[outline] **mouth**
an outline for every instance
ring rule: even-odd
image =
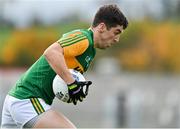
[[[106,48],[112,47],[111,46],[111,45],[107,45]]]
[[[110,47],[114,44],[112,43],[107,46]]]

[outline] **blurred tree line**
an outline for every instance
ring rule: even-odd
[[[144,20],[136,22],[134,21],[130,21],[129,27],[124,33],[121,38],[120,43],[116,45],[108,50],[103,52],[104,55],[112,56],[116,57],[119,62],[120,66],[123,70],[140,71],[160,71],[165,72],[180,73],[180,58],[178,57],[180,54],[180,22],[180,0],[173,0],[173,2],[169,0],[161,0],[163,8],[163,14],[158,19],[154,20],[150,15]],[[0,10],[0,67],[27,67],[33,64],[48,46],[59,39],[63,33],[70,31],[74,29],[84,28],[88,28],[89,24],[84,22],[80,22],[78,15],[70,16],[69,19],[65,18],[60,24],[49,26],[44,26],[36,19],[31,27],[24,29],[16,29],[11,22],[6,21],[1,17],[3,10],[3,4],[1,1]],[[102,55],[97,55],[96,59],[97,58]]]
[[[132,22],[122,36],[120,42],[109,50],[107,50],[105,55],[109,55],[111,52],[111,55],[116,57],[120,63],[121,67],[126,70],[141,71],[151,71],[180,72],[180,57],[179,59],[180,51],[180,24],[177,22],[168,21],[166,22],[154,22],[148,19],[140,22]],[[88,24],[84,23],[77,22],[75,23],[64,24],[48,27],[40,26],[40,25],[25,29],[20,30],[16,29],[8,28],[4,27],[4,29],[0,31],[0,67],[27,67],[31,65],[43,52],[48,46],[59,39],[63,33],[67,32],[73,29],[84,28],[89,28]]]
[[[176,73],[180,72],[180,58],[177,56],[180,55],[180,36],[179,38],[180,30],[180,24],[171,22],[156,23],[147,21],[142,22],[138,23],[133,23],[129,28],[123,37],[120,44],[119,45],[119,51],[117,51],[117,57],[118,57],[121,64],[124,69],[138,71],[157,71],[172,72]]]

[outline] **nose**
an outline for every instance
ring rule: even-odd
[[[119,42],[119,37],[116,37],[114,40],[115,43]]]
[[[119,34],[114,37],[114,41],[115,43],[119,42],[120,36],[120,34]]]

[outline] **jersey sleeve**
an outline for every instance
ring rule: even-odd
[[[64,55],[68,57],[68,56],[72,57],[73,56],[78,56],[85,52],[89,45],[89,43],[88,39],[84,39],[84,40],[78,42],[74,44],[64,47],[63,46],[64,54]]]
[[[85,35],[80,32],[75,32],[77,33],[67,34],[69,35],[64,35],[61,39],[57,41],[63,48],[64,52],[64,56],[67,57],[71,57],[75,56],[73,57],[80,55],[85,52],[89,45],[89,41]]]

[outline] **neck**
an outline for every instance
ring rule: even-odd
[[[93,35],[94,47],[97,48],[98,40],[98,36],[96,28],[95,28],[91,26],[92,27],[90,27],[93,33]]]

